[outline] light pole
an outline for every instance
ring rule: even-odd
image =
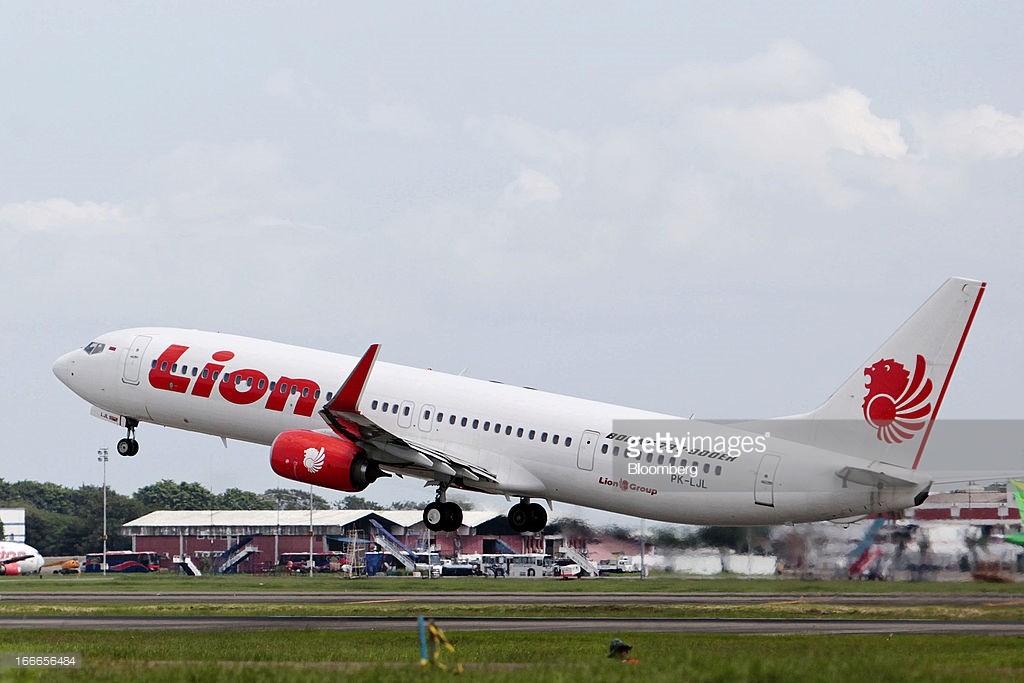
[[[102,572],[105,577],[108,565],[107,562],[107,497],[106,474],[106,464],[108,460],[108,448],[100,448],[97,450],[98,460],[102,463],[103,475],[102,504],[103,506],[103,521],[102,542],[103,546],[102,551]]]

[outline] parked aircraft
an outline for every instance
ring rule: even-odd
[[[44,564],[43,558],[35,548],[23,543],[5,541],[0,543],[0,576],[7,575],[7,576],[39,572]]]
[[[245,337],[185,329],[149,327],[110,331],[55,361],[56,377],[92,405],[94,415],[128,430],[116,448],[123,456],[137,453],[136,429],[144,422],[269,445],[271,468],[285,478],[347,492],[361,491],[380,477],[396,475],[423,479],[437,485],[436,499],[424,509],[425,524],[433,530],[454,530],[461,524],[462,510],[445,496],[450,487],[519,498],[507,515],[513,528],[531,533],[543,529],[548,515],[539,501],[559,501],[668,522],[726,525],[772,524],[843,518],[901,510],[923,502],[933,480],[917,468],[985,288],[982,282],[954,277],[946,282],[815,410],[798,416],[730,424],[700,421],[378,361],[379,346],[375,343],[359,358]]]

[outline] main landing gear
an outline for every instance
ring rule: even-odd
[[[459,505],[445,500],[446,485],[441,484],[435,502],[429,504],[424,508],[423,515],[424,524],[430,531],[455,531],[461,526],[463,519],[463,511]]]
[[[506,515],[510,525],[517,533],[529,532],[534,533],[542,531],[547,523],[547,513],[539,503],[530,503],[528,498],[522,498],[520,502],[512,506]]]
[[[137,454],[139,450],[139,445],[134,435],[136,427],[139,425],[138,421],[132,418],[126,418],[127,433],[127,437],[119,440],[116,448],[118,453],[122,456],[133,456]]]

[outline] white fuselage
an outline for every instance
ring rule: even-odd
[[[17,564],[17,572],[8,571],[4,574],[18,574],[37,573],[42,569],[44,562],[43,558],[35,548],[24,543],[4,541],[0,543],[0,564],[8,566]]]
[[[845,467],[868,468],[869,461],[736,428],[377,361],[360,400],[359,411],[386,431],[408,441],[449,454],[494,474],[497,483],[479,482],[467,487],[487,492],[559,501],[663,521],[697,524],[769,524],[841,518],[904,509],[931,483],[927,476],[901,467],[899,476],[915,485],[891,488],[857,484],[836,474]],[[85,348],[63,355],[53,367],[59,379],[115,422],[120,417],[267,445],[285,430],[330,431],[318,412],[347,377],[359,358],[244,337],[173,328],[138,328],[107,333]],[[637,433],[621,426],[624,420],[676,420],[673,434],[716,438],[760,438],[760,448],[731,455],[719,449],[697,448],[673,454],[641,454],[640,459],[626,457],[627,437]],[[675,480],[663,473],[630,475],[629,464],[648,466],[671,465],[689,470]],[[399,465],[384,468],[403,472]]]

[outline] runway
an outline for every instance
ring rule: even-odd
[[[967,634],[1013,636],[1024,636],[1024,622],[985,621],[981,622],[886,619],[817,619],[593,618],[462,618],[438,618],[436,622],[450,632],[475,631],[586,632],[621,633],[660,632],[687,634],[713,633],[742,634],[808,634],[812,635],[861,634]],[[148,631],[173,630],[261,630],[300,629],[350,631],[357,630],[414,631],[418,622],[414,617],[77,617],[34,617],[0,618],[0,629],[42,629]]]
[[[589,605],[598,606],[633,605],[689,605],[702,604],[747,605],[791,603],[843,605],[924,606],[931,605],[962,606],[1024,606],[1024,593],[867,593],[733,593],[699,592],[678,593],[588,592],[571,593],[563,592],[341,592],[241,591],[237,592],[149,591],[10,591],[0,593],[0,604],[7,602],[29,604],[80,604],[84,603],[125,604],[195,603],[212,604],[266,603],[273,604],[370,604],[374,603],[445,604]]]

